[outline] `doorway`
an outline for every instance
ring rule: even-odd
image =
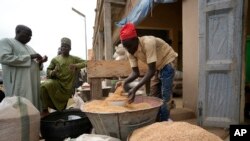
[[[173,49],[178,53],[178,57],[177,57],[175,62],[176,76],[174,81],[173,92],[174,101],[176,97],[177,98],[176,102],[176,106],[182,108],[183,108],[182,95],[183,95],[182,90],[182,73],[183,69],[182,44],[182,1],[178,1],[173,3],[158,4],[154,5],[153,9],[148,15],[137,27],[137,31],[139,36],[147,35],[151,35],[162,39],[172,46]]]

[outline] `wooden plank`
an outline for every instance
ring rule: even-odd
[[[127,3],[123,0],[109,0],[110,3],[115,5],[119,6],[119,5],[124,7],[126,4]]]
[[[132,70],[128,61],[121,61],[109,60],[103,61],[105,60],[102,60],[98,61],[88,61],[87,64],[87,69],[88,77],[91,78],[111,78],[122,77],[126,77],[130,74]],[[141,77],[142,76],[146,73],[147,69],[147,65],[141,62],[139,62],[139,68]]]
[[[103,41],[103,37],[104,39],[103,35],[104,37],[103,32],[99,32],[98,37],[98,51],[97,56],[99,56],[95,59],[98,60],[102,60],[103,58],[103,49],[104,48]]]
[[[104,5],[104,10],[103,8],[104,12],[104,41],[105,51],[104,49],[105,55],[105,60],[111,60],[113,54],[112,54],[114,49],[112,43],[111,22],[112,21],[111,16],[111,6],[110,2],[105,2]]]
[[[99,79],[92,78],[94,79],[91,79],[90,83],[91,89],[91,93],[90,91],[91,95],[91,100],[96,99],[101,99],[103,96],[102,92],[102,88],[101,79],[97,78]]]
[[[90,90],[91,97],[92,101],[94,99],[101,99],[103,95],[102,86],[102,79],[100,78],[92,78],[94,79],[90,79],[91,92]],[[103,32],[97,32],[99,33],[98,36],[98,48],[96,48],[95,56],[95,60],[101,60],[103,55]]]
[[[93,28],[95,29],[94,31],[94,35],[93,38],[94,36],[93,43],[95,43],[97,42],[97,37],[98,31],[102,30],[99,28],[102,24],[100,24],[102,20],[103,21],[102,15],[103,13],[103,6],[104,0],[99,0],[101,1],[97,1],[97,5],[95,6],[97,6],[95,20],[95,25],[99,26],[98,25],[100,26],[98,27]]]

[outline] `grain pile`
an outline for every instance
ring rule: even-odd
[[[194,125],[184,122],[158,122],[160,123],[156,123],[134,130],[129,140],[130,141],[140,141],[143,137],[143,141],[222,141],[219,137],[209,132],[198,126]]]
[[[151,107],[152,106],[147,103],[130,104],[126,104],[125,106],[116,106],[108,104],[108,102],[104,100],[94,100],[90,102],[84,104],[82,109],[83,109],[84,112],[102,113],[119,113],[129,111],[134,111],[138,110],[147,109]]]
[[[114,93],[109,95],[105,100],[108,101],[123,101],[123,100],[127,101],[128,100],[127,96],[123,95],[123,90],[122,86],[121,86],[117,88]]]
[[[134,111],[138,110],[147,109],[152,107],[150,104],[146,103],[134,103],[130,104],[126,103],[125,106],[117,106],[109,104],[110,101],[118,101],[123,100],[127,101],[128,100],[127,96],[124,96],[123,93],[123,89],[122,87],[118,87],[115,92],[108,97],[104,100],[94,100],[90,102],[84,104],[82,110],[83,108],[84,112],[104,113],[119,113],[129,111]]]

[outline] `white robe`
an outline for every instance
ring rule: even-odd
[[[30,54],[34,54],[36,53],[32,48],[27,45],[24,45],[15,39],[9,39],[5,38],[5,39],[0,40],[0,63],[2,64],[3,74],[3,82],[6,96],[21,96],[26,98],[30,100],[39,111],[41,108],[39,93],[40,85],[40,73],[39,64],[35,61],[31,59]]]

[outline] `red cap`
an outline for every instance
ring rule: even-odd
[[[132,38],[137,37],[137,35],[136,30],[134,24],[130,23],[125,24],[121,29],[120,32],[120,40],[124,40]]]

